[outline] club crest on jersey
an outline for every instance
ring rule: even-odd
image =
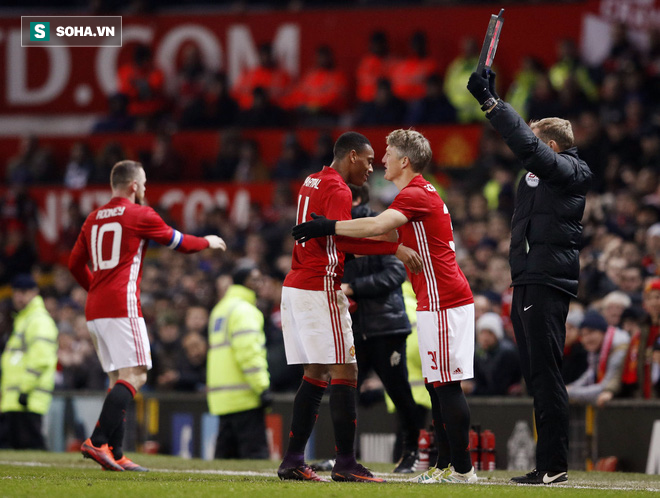
[[[349,351],[349,353],[351,357],[355,357],[355,347],[353,346],[352,345]]]
[[[537,176],[530,172],[525,175],[525,180],[528,186],[534,188],[536,188],[539,184],[540,180]]]

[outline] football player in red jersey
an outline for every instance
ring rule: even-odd
[[[434,423],[439,449],[438,461],[435,469],[414,479],[419,482],[431,481],[442,482],[472,483],[478,481],[468,452],[470,419],[469,408],[459,382],[473,377],[474,335],[474,300],[469,284],[456,261],[451,219],[447,207],[433,186],[421,174],[433,157],[429,141],[418,131],[398,129],[387,136],[387,146],[383,161],[386,170],[385,179],[394,183],[400,191],[387,210],[375,217],[336,221],[321,217],[294,227],[293,233],[298,242],[310,243],[313,238],[332,234],[351,237],[369,237],[398,231],[398,241],[419,252],[423,260],[423,271],[418,274],[408,273],[416,294],[419,346],[425,382],[431,396]]]
[[[324,481],[304,461],[304,450],[315,423],[321,399],[330,379],[331,383],[330,409],[334,427],[337,457],[331,476],[335,481],[383,482],[356,461],[354,447],[356,415],[356,397],[357,369],[348,301],[341,289],[345,252],[356,254],[394,254],[414,272],[421,271],[421,258],[416,252],[401,244],[365,239],[360,240],[330,235],[325,237],[296,244],[293,251],[292,267],[283,284],[281,309],[283,332],[288,364],[304,364],[304,376],[295,398],[288,449],[278,470],[278,476],[283,479]],[[313,212],[341,220],[351,220],[352,195],[348,184],[362,185],[373,170],[374,151],[368,139],[359,133],[347,132],[340,136],[334,145],[334,158],[332,164],[306,178],[298,196],[297,223],[305,222]]]
[[[84,223],[69,259],[69,269],[77,281],[88,293],[85,311],[88,327],[101,363],[110,380],[109,389],[93,434],[80,446],[83,455],[94,460],[107,470],[121,471],[126,470],[142,471],[146,469],[130,461],[122,452],[126,410],[136,391],[143,386],[152,364],[147,332],[141,309],[139,288],[142,274],[142,265],[148,241],[152,240],[175,250],[187,253],[197,252],[207,248],[226,250],[226,245],[222,238],[211,234],[203,238],[184,234],[166,224],[151,207],[144,206],[146,175],[141,163],[125,160],[114,165],[110,178],[112,197],[108,203],[92,212]],[[87,267],[91,260],[92,268]]]

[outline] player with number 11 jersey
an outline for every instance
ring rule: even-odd
[[[325,235],[356,237],[377,236],[397,229],[398,241],[419,252],[423,262],[423,270],[420,274],[408,273],[418,300],[417,317],[419,349],[426,386],[431,396],[433,417],[439,453],[435,468],[448,470],[417,477],[416,482],[456,482],[470,483],[478,481],[468,451],[469,441],[470,413],[460,382],[473,377],[474,337],[474,306],[472,293],[467,280],[457,264],[450,216],[448,209],[431,184],[423,178],[422,173],[433,157],[429,141],[418,131],[398,129],[387,135],[387,147],[382,160],[386,170],[384,178],[394,184],[400,191],[388,209],[377,216],[347,220],[330,220],[319,217],[302,223],[292,229],[295,240],[308,242]]]

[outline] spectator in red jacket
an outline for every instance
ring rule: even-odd
[[[343,71],[336,68],[332,51],[328,45],[322,45],[316,49],[316,60],[315,67],[308,71],[296,86],[288,100],[288,105],[301,111],[303,115],[309,118],[320,117],[335,117],[346,110],[348,87],[347,78]]]
[[[153,65],[151,49],[146,45],[136,45],[133,55],[133,61],[122,66],[118,72],[118,85],[119,93],[125,95],[128,99],[128,114],[140,120],[150,128],[154,120],[163,112],[166,103],[164,93],[164,74]]]
[[[417,30],[410,39],[410,46],[412,51],[411,55],[396,64],[390,74],[392,85],[393,94],[406,101],[417,100],[423,98],[426,94],[426,83],[429,76],[438,72],[438,63],[428,54],[426,33]]]
[[[390,56],[387,35],[381,31],[377,31],[372,33],[369,44],[369,53],[361,58],[357,68],[356,75],[357,85],[356,92],[358,100],[362,103],[368,102],[372,102],[376,97],[378,82],[379,78],[389,78],[394,61]]]
[[[245,69],[234,85],[232,91],[232,95],[238,102],[240,109],[244,110],[251,109],[253,102],[253,93],[256,88],[260,87],[265,89],[270,100],[277,105],[282,105],[284,98],[290,90],[291,78],[289,74],[284,70],[278,67],[277,63],[272,53],[272,48],[270,44],[263,44],[258,48],[259,64],[255,67]]]

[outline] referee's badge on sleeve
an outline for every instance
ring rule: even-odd
[[[536,188],[539,184],[539,178],[535,175],[530,172],[525,175],[525,180],[528,186],[534,188]]]

